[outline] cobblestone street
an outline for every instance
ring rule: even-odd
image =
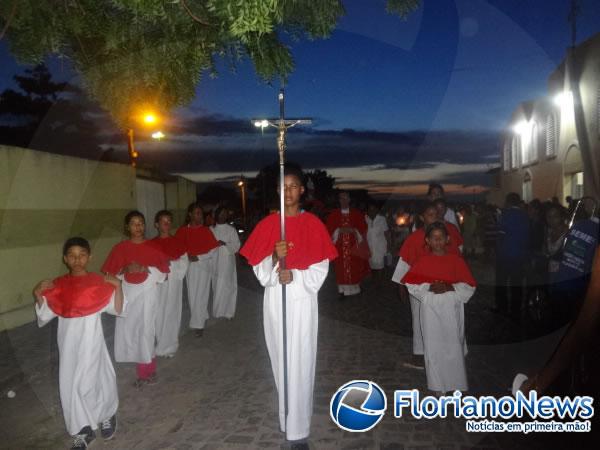
[[[97,439],[91,448],[120,449],[275,449],[285,447],[283,435],[279,432],[276,416],[276,395],[262,329],[262,291],[244,262],[239,267],[239,291],[237,315],[234,320],[211,320],[202,339],[185,332],[175,359],[158,359],[159,384],[138,391],[132,386],[135,376],[134,364],[116,364],[120,400],[118,431],[114,440],[107,442]],[[526,437],[465,432],[465,421],[456,419],[417,420],[409,418],[394,419],[390,407],[394,389],[416,388],[427,394],[425,372],[402,367],[411,353],[410,307],[397,299],[396,285],[386,280],[378,284],[366,280],[362,295],[339,301],[332,270],[320,294],[319,344],[312,429],[310,444],[312,449],[384,449],[549,448],[527,441]],[[58,395],[58,363],[54,324],[41,329],[31,324],[1,334],[2,368],[0,410],[0,447],[13,449],[36,448],[68,448],[70,440],[65,431]],[[469,353],[467,360],[471,394],[507,395],[514,374],[542,364],[560,336],[559,332],[534,339],[519,339],[520,331],[491,312],[491,281],[476,263],[474,269],[482,286],[467,306],[466,318]],[[330,420],[328,410],[331,397],[338,387],[354,378],[376,381],[388,395],[388,412],[381,423],[368,433],[357,434],[342,431]],[[105,329],[111,355],[114,318],[106,317]],[[12,400],[5,395],[10,388],[17,393]],[[188,320],[184,306],[184,324]]]

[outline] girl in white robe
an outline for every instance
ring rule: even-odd
[[[169,260],[149,241],[145,240],[145,220],[143,214],[138,211],[132,211],[125,216],[126,231],[130,239],[122,241],[114,246],[102,267],[101,271],[121,278],[123,291],[127,304],[127,312],[116,319],[114,346],[115,358],[116,362],[137,362],[137,380],[134,385],[139,388],[146,384],[152,384],[156,382],[155,342],[156,336],[156,319],[159,295],[158,285],[166,280],[169,269]]]
[[[446,252],[448,234],[444,223],[436,222],[426,227],[426,241],[431,250],[431,254],[422,256],[411,268],[402,281],[407,287],[409,291],[421,304],[420,313],[421,329],[423,334],[425,361],[428,388],[439,393],[457,390],[464,391],[468,389],[465,359],[467,348],[464,332],[464,305],[474,293],[476,284],[462,256]]]
[[[235,315],[237,296],[237,285],[236,254],[240,248],[240,242],[238,234],[234,227],[226,223],[227,215],[227,210],[222,208],[219,208],[215,211],[216,223],[211,229],[216,238],[221,245],[218,249],[214,261],[214,272],[212,281],[213,295],[213,317],[224,317],[230,319]]]

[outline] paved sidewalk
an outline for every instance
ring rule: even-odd
[[[158,359],[159,384],[137,391],[132,385],[135,378],[134,364],[116,364],[120,399],[118,431],[114,440],[104,443],[98,437],[92,448],[125,449],[279,449],[286,443],[278,429],[275,390],[262,330],[262,292],[246,265],[239,265],[239,298],[235,320],[211,320],[202,339],[186,332],[175,359]],[[320,297],[319,343],[313,423],[310,444],[312,449],[397,449],[536,448],[521,436],[466,433],[464,421],[455,419],[420,421],[408,418],[394,419],[390,413],[369,433],[355,434],[342,431],[330,421],[328,410],[331,397],[338,387],[352,379],[370,379],[382,385],[390,403],[394,389],[415,388],[427,394],[425,372],[402,367],[411,351],[409,310],[395,296],[396,286],[388,282],[378,285],[369,280],[361,296],[339,302],[331,272]],[[0,400],[0,449],[69,448],[70,440],[65,431],[58,395],[55,324],[39,329],[31,324],[4,334],[0,346],[3,362],[2,370],[9,369],[0,379],[2,390]],[[541,364],[557,339],[556,335],[519,343],[483,343],[471,345],[467,360],[471,393],[505,395],[516,371]],[[475,299],[466,321],[484,321],[474,330],[490,328],[485,322],[496,319],[485,316],[485,299]],[[105,329],[111,355],[114,318],[106,317]],[[10,400],[5,393],[11,387],[17,396]]]

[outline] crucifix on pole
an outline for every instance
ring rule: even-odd
[[[278,128],[277,143],[279,158],[279,181],[280,203],[280,239],[285,241],[285,195],[284,178],[286,139],[287,130],[298,125],[312,124],[312,120],[308,118],[285,119],[285,97],[283,87],[279,92],[278,98],[279,104],[279,119],[253,119],[255,126],[263,128],[267,126]],[[287,430],[288,402],[288,379],[287,356],[287,334],[286,291],[286,285],[282,283],[282,341],[284,388],[284,412]],[[280,269],[285,269],[285,258],[279,258],[279,265]]]

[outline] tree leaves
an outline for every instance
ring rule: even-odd
[[[235,59],[248,57],[253,61],[257,74],[264,80],[284,79],[295,69],[291,52],[281,41],[281,33],[287,33],[294,38],[324,38],[330,35],[344,11],[341,0],[47,0],[18,0],[17,5],[9,0],[0,2],[1,29],[5,28],[11,51],[21,62],[37,64],[50,54],[71,59],[75,69],[80,72],[86,89],[111,115],[120,127],[129,127],[137,111],[144,106],[155,108],[163,113],[192,101],[203,71],[215,72],[215,58],[228,54]],[[388,0],[388,10],[403,17],[418,6],[418,0]]]

